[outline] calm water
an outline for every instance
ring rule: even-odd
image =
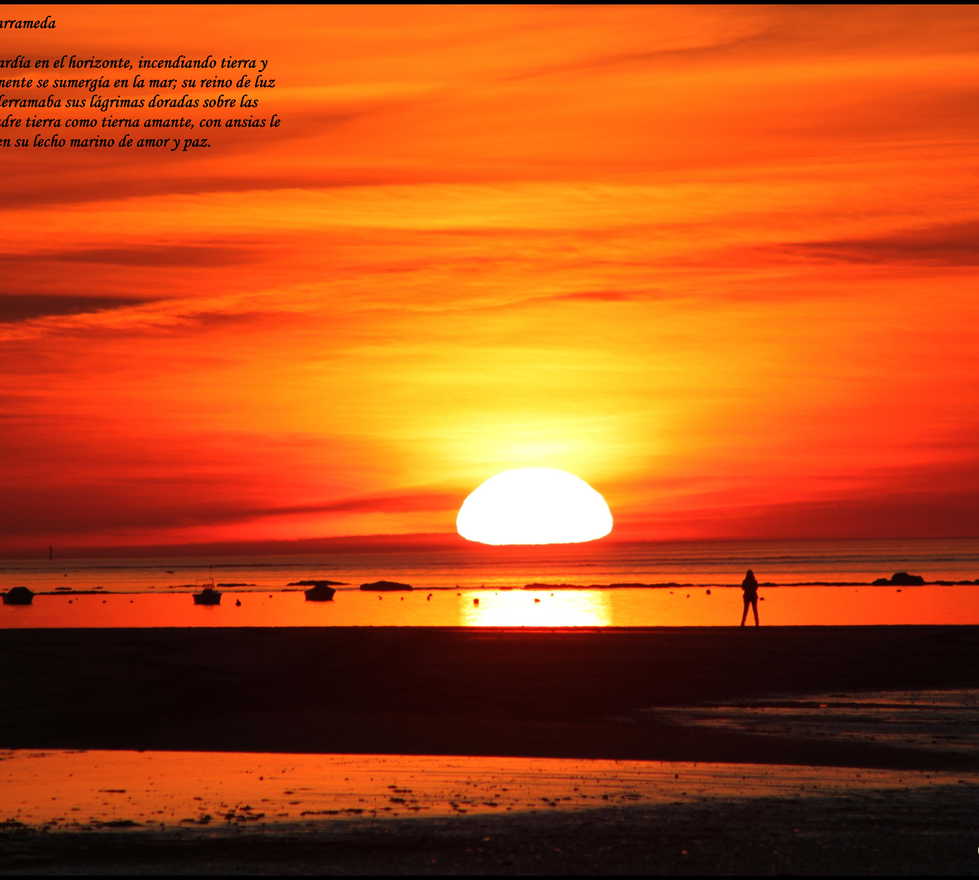
[[[979,579],[979,539],[929,540],[754,542],[593,543],[560,547],[489,548],[471,544],[448,548],[362,549],[306,556],[125,559],[0,559],[0,590],[23,584],[40,594],[28,609],[0,605],[0,627],[47,626],[166,626],[413,625],[594,626],[729,625],[740,620],[740,592],[736,588],[747,568],[752,567],[762,585],[760,609],[763,624],[979,623],[979,586],[869,587],[870,581],[902,570],[921,575],[928,581]],[[344,582],[332,603],[308,603],[291,581],[325,579]],[[195,607],[188,594],[213,578],[224,594],[220,608]],[[406,595],[361,593],[358,584],[381,579],[410,582],[416,590]],[[579,585],[587,590],[523,590],[530,583]],[[659,589],[607,588],[622,584],[670,584]],[[105,595],[72,595],[69,591],[97,590]]]

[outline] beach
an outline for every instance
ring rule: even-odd
[[[443,791],[424,813],[345,814],[334,804],[332,814],[253,822],[221,821],[206,828],[92,825],[77,827],[8,822],[4,833],[5,870],[127,870],[176,872],[361,873],[662,873],[875,872],[975,872],[972,816],[979,779],[969,697],[979,685],[977,627],[864,627],[537,629],[533,630],[358,627],[263,629],[11,630],[0,633],[7,696],[0,736],[11,769],[29,756],[75,749],[79,768],[100,755],[166,752],[199,755],[199,772],[209,764],[206,753],[248,753],[256,759],[343,756],[362,772],[391,759],[384,785],[419,790],[398,781],[423,756],[458,756],[457,778],[489,786],[507,760],[607,762],[595,777],[613,793],[636,767],[650,775],[634,799],[560,799],[534,792],[534,773],[524,774],[528,798],[545,797],[539,809],[511,800],[509,811],[456,811]],[[664,789],[678,763],[699,766],[704,797],[690,800],[688,788]],[[888,735],[909,712],[918,720],[915,735]],[[799,790],[786,790],[785,781],[803,769],[809,777]],[[884,774],[874,784],[848,785],[861,773]],[[741,767],[742,785],[730,787],[731,769]]]
[[[732,736],[694,745],[689,736],[651,735],[646,727],[660,723],[640,710],[731,698],[839,690],[979,686],[979,629],[972,627],[750,627],[532,630],[388,627],[57,630],[8,630],[0,633],[0,661],[8,672],[0,746],[22,748],[141,748],[310,752],[517,755],[606,758],[732,760],[739,756]]]
[[[353,809],[335,799],[328,810],[316,796],[325,783],[293,756],[245,755],[253,781],[247,804],[232,798],[216,803],[235,787],[225,778],[200,787],[183,821],[156,823],[125,805],[118,808],[126,818],[93,823],[86,812],[65,812],[70,819],[38,826],[3,824],[0,872],[10,874],[361,874],[384,875],[492,874],[597,875],[634,874],[975,874],[974,817],[977,774],[867,771],[775,765],[560,761],[548,759],[408,759],[336,755],[352,786],[363,783]],[[121,778],[111,773],[100,777],[101,799],[125,802],[133,789],[115,788]],[[203,756],[184,753],[200,763],[183,781],[196,786],[212,764]],[[154,773],[160,778],[172,765],[149,751],[135,756],[161,765]],[[292,795],[293,817],[278,820],[274,811]],[[106,753],[78,755],[105,771]],[[57,809],[71,811],[76,801],[68,795]],[[55,756],[40,754],[28,759],[41,763]],[[228,762],[217,760],[215,768],[227,774]],[[157,780],[151,773],[145,783],[151,790]]]

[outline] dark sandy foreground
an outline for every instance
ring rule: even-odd
[[[948,784],[793,795],[708,798],[696,803],[618,805],[596,809],[416,818],[340,819],[264,832],[248,826],[187,830],[45,830],[11,825],[0,833],[0,871],[21,872],[306,873],[909,873],[979,873],[975,749],[943,747],[948,724],[938,736],[809,736],[803,726],[705,723],[711,712],[689,714],[699,704],[786,705],[786,694],[802,705],[866,690],[979,688],[979,629],[971,627],[744,628],[540,632],[460,629],[28,630],[0,632],[0,661],[7,672],[0,748],[179,749],[273,752],[512,755],[843,766],[961,774]]]
[[[94,873],[99,874],[543,874],[556,875],[741,874],[979,875],[976,845],[976,788],[958,785],[932,791],[862,792],[823,798],[716,800],[701,804],[616,807],[579,812],[542,812],[487,816],[323,822],[316,828],[282,828],[272,833],[246,828],[207,833],[123,831],[77,832],[3,831],[0,874]]]
[[[979,687],[979,627],[885,627],[685,628],[541,631],[468,629],[357,628],[57,630],[0,630],[0,668],[5,670],[0,748],[99,748],[364,753],[503,755],[792,763],[949,769],[971,766],[969,755],[928,754],[926,748],[903,754],[900,743],[800,742],[796,736],[767,737],[760,749],[756,737],[744,732],[681,724],[664,707],[762,696],[871,689]]]

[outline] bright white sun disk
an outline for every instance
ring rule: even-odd
[[[610,533],[613,526],[612,514],[604,498],[584,480],[566,471],[539,467],[508,470],[489,478],[467,496],[457,515],[457,532],[468,540],[492,545],[574,543],[594,540]]]

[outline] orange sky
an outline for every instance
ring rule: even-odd
[[[205,54],[266,57],[279,87],[262,96],[262,114],[280,113],[279,129],[217,135],[210,151],[167,153],[0,149],[0,386],[4,472],[0,550],[454,531],[455,510],[472,487],[501,469],[533,465],[567,468],[607,496],[621,538],[974,536],[979,472],[979,219],[976,215],[979,11],[976,7],[35,7],[57,17],[57,31],[0,31],[0,56]]]

